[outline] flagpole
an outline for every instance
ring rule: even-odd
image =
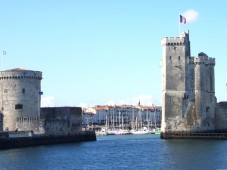
[[[179,30],[179,37],[181,33],[181,27],[180,16],[180,12],[178,18]]]
[[[3,70],[3,56],[6,55],[6,51],[2,51],[2,55],[1,68],[2,72]]]
[[[3,70],[3,59],[4,51],[2,51],[2,56],[1,67],[2,72]]]

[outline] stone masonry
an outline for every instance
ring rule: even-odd
[[[45,135],[49,135],[53,136],[60,135],[73,135],[78,134],[81,132],[82,122],[82,111],[81,107],[49,107],[45,108],[41,108],[41,114],[40,118],[42,130],[40,129]]]
[[[192,57],[191,54],[190,49],[189,32],[184,32],[178,37],[163,38],[161,41],[163,51],[162,62],[162,99],[163,103],[162,108],[162,123],[161,128],[162,132],[180,132],[184,131],[191,132],[207,132],[215,130],[215,109],[216,105],[215,88],[214,70],[215,60],[214,58],[209,58],[205,53],[201,52],[196,57]]]
[[[82,109],[79,107],[62,107],[40,108],[41,90],[41,85],[42,73],[38,71],[34,71],[22,69],[15,69],[2,71],[0,75],[0,109],[1,107],[0,116],[0,131],[9,131],[10,133],[15,132],[15,136],[22,133],[32,132],[49,136],[76,135],[80,133],[82,124]]]
[[[0,106],[3,118],[2,127],[3,131],[28,130],[38,131],[38,121],[40,114],[40,97],[39,93],[41,89],[41,85],[42,73],[38,71],[34,71],[22,69],[17,68],[17,69],[2,71],[0,75]]]

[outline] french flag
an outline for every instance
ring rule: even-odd
[[[179,17],[179,21],[184,24],[186,24],[186,18],[181,15]]]

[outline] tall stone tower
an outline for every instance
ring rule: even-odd
[[[215,129],[214,120],[216,100],[215,96],[214,87],[214,68],[215,60],[208,57],[205,53],[201,53],[196,57],[191,57],[190,50],[189,32],[184,32],[178,37],[163,38],[161,41],[163,50],[162,65],[162,123],[161,128],[163,133],[187,131],[188,132],[200,132],[211,131]]]
[[[2,71],[0,75],[0,106],[3,117],[3,125],[2,127],[3,131],[26,130],[31,130],[38,131],[39,122],[40,114],[40,95],[41,85],[42,73],[38,71],[34,71],[21,69],[15,69]]]

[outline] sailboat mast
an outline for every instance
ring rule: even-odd
[[[120,110],[119,112],[119,118],[118,116],[119,120],[119,124],[118,122],[119,126],[119,130],[120,128]]]
[[[107,118],[108,120],[107,115],[107,109],[106,111],[106,131],[108,128],[108,121]]]
[[[123,117],[123,113],[122,115],[122,129],[124,129],[124,124]]]

